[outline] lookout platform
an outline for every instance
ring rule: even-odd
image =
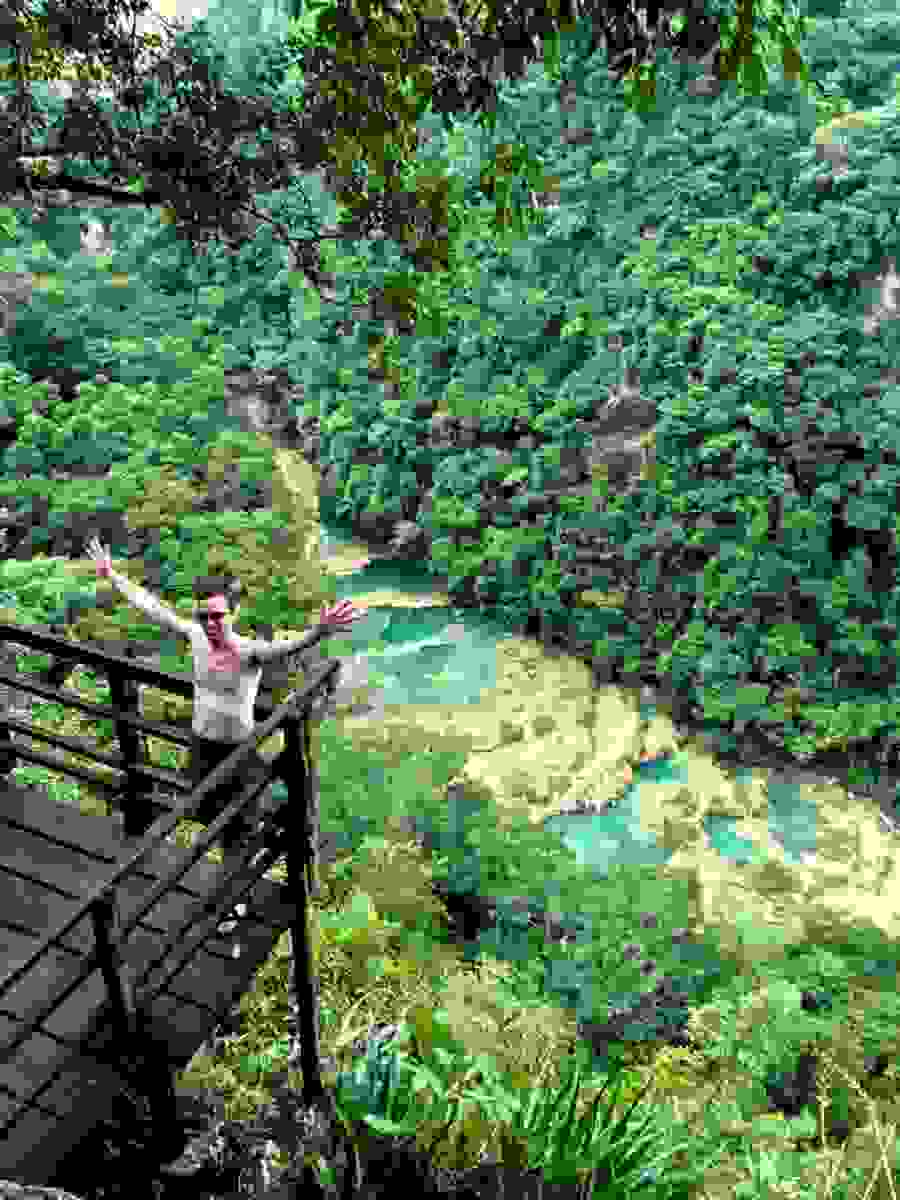
[[[51,798],[43,788],[22,786],[0,776],[0,1179],[48,1187],[66,1155],[112,1113],[124,1094],[148,1104],[161,1149],[181,1153],[172,1076],[184,1067],[244,992],[286,928],[292,930],[299,1007],[309,1024],[302,1053],[312,1095],[319,1089],[315,1009],[306,926],[307,896],[314,893],[319,844],[308,726],[315,705],[335,679],[339,663],[330,662],[310,685],[275,707],[250,739],[196,787],[174,773],[147,766],[140,737],[148,732],[188,745],[185,729],[137,717],[135,680],[190,695],[191,681],[90,649],[76,651],[96,670],[105,669],[116,706],[89,704],[76,694],[37,683],[32,676],[0,671],[0,682],[113,718],[122,752],[112,755],[48,733],[10,715],[10,706],[0,704],[0,773],[9,773],[20,758],[99,781],[90,773],[31,747],[32,739],[54,742],[123,771],[123,785],[111,791],[111,815],[94,815]],[[190,816],[206,791],[234,773],[243,755],[280,728],[285,733],[285,749],[249,778],[203,835],[187,849],[175,845],[171,835],[181,817]],[[255,805],[239,863],[225,867],[205,857],[232,816]],[[72,659],[73,643],[18,627],[0,625],[0,639],[49,650],[58,641]],[[238,900],[248,904],[249,913],[229,935],[217,930]],[[279,859],[286,859],[287,879],[283,884],[265,876]],[[161,803],[156,783],[178,799]],[[279,798],[268,786],[277,778],[285,783]]]

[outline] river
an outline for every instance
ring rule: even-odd
[[[414,563],[392,563],[379,561],[335,578],[337,598],[366,599],[367,616],[355,626],[349,638],[352,654],[363,656],[382,690],[375,703],[475,705],[496,680],[496,647],[509,632],[476,611],[431,603],[436,588],[425,567]],[[686,782],[689,751],[639,763],[622,800],[595,813],[549,816],[543,824],[573,848],[582,863],[603,874],[617,864],[664,864],[672,857],[640,820],[641,787],[660,782]],[[771,782],[769,793],[769,831],[791,862],[802,862],[815,852],[816,806],[787,781]],[[710,814],[703,823],[708,843],[733,865],[753,860],[754,844],[736,834],[737,818]],[[333,523],[322,522],[321,553],[326,560],[343,549],[360,547],[347,530]],[[749,770],[735,772],[738,778],[749,777]],[[643,706],[642,715],[652,716],[654,711]],[[381,593],[385,603],[371,603]]]

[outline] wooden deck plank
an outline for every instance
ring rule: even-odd
[[[251,908],[267,922],[246,920],[239,923],[237,929],[227,937],[227,951],[224,956],[212,955],[207,948],[198,956],[188,989],[182,977],[177,977],[171,986],[159,992],[148,1007],[155,1028],[170,1030],[170,1050],[179,1070],[185,1067],[219,1020],[246,989],[256,972],[271,954],[283,931],[289,927],[294,917],[295,907],[287,901],[284,886],[262,879],[252,893]],[[195,1012],[205,1019],[210,1007],[221,1016],[208,1022],[201,1036],[197,1036],[198,1022]],[[231,948],[236,945],[240,947],[240,958],[231,957]],[[192,1004],[182,999],[189,994]]]
[[[260,879],[251,894],[251,915],[239,922],[232,933],[219,936],[199,949],[187,970],[174,977],[172,983],[156,990],[146,1009],[151,1027],[158,1036],[167,1038],[171,1062],[179,1069],[186,1065],[217,1022],[244,991],[258,969],[270,955],[281,934],[293,918],[293,907],[285,898],[283,885]],[[89,1047],[103,1047],[108,1030],[88,1035],[84,1043]],[[198,1038],[197,1031],[204,1024],[207,1030]],[[241,952],[237,958],[231,953],[235,947]]]
[[[0,886],[19,907],[24,901],[14,896],[24,889],[27,899],[38,903],[35,889],[42,887],[80,903],[96,888],[102,877],[111,875],[115,865],[138,840],[126,840],[115,817],[82,813],[73,806],[58,804],[39,791],[10,785],[10,791],[0,787]],[[153,850],[133,871],[137,886],[129,874],[121,883],[123,911],[133,912],[137,896],[143,896],[162,875],[185,857],[185,851],[169,842]],[[211,882],[218,878],[215,864],[201,858],[174,887],[181,902],[208,894]],[[47,897],[39,901],[60,910],[58,902]],[[1,882],[5,876],[17,879],[15,884]],[[162,915],[164,900],[152,912]],[[35,862],[40,861],[40,872],[34,870]]]
[[[83,903],[103,879],[112,877],[116,864],[115,856],[91,857],[67,846],[55,845],[26,831],[0,823],[0,898],[4,924],[42,932],[42,936]],[[122,916],[130,916],[160,878],[186,859],[187,851],[168,845],[149,855],[115,886]],[[169,893],[160,898],[143,919],[151,925],[170,925],[170,915],[209,893],[210,885],[221,878],[215,864],[202,859],[191,867]],[[63,944],[82,949],[84,936],[90,926],[76,927],[63,937]]]
[[[275,925],[288,920],[293,912],[284,899],[282,885],[260,879],[251,895],[251,908],[275,924],[248,920],[240,922],[234,933],[217,941],[224,953],[200,952],[192,975],[198,1000],[204,1001],[203,1007],[163,990],[149,1005],[149,1023],[155,1035],[166,1040],[170,1070],[182,1070],[238,997],[245,992],[254,975],[272,951],[282,932]],[[81,1055],[71,1054],[59,1063],[67,1068],[61,1078],[40,1098],[41,1107],[64,1115],[60,1121],[47,1120],[41,1127],[30,1118],[0,1146],[0,1177],[47,1187],[67,1154],[113,1112],[120,1083],[114,1072]],[[83,1043],[86,1048],[103,1051],[110,1043],[110,1026],[99,1018]],[[236,959],[230,955],[230,946],[239,942],[242,956]],[[35,1127],[42,1128],[39,1146],[30,1142]]]
[[[4,925],[45,934],[74,912],[94,890],[102,878],[112,876],[116,859],[100,859],[60,844],[54,844],[33,833],[0,823],[0,898]],[[151,858],[150,869],[138,870],[124,877],[117,889],[121,913],[131,915],[161,874],[152,868],[158,864]],[[189,890],[174,890],[159,901],[144,919],[152,924],[169,926],[173,915],[200,894],[196,884]],[[92,945],[92,925],[86,919],[64,936],[63,945],[85,951]],[[16,961],[8,947],[0,959],[8,970]],[[192,881],[202,879],[204,886],[210,881],[208,871],[191,874]],[[154,857],[168,869],[175,863],[164,855]]]
[[[13,1092],[12,1097],[5,1090],[0,1098],[0,1120],[4,1123],[13,1116],[19,1105],[16,1097],[30,1095],[47,1075],[44,1064],[54,1062],[60,1051],[60,1044],[47,1034],[39,1032],[24,1046],[15,1052],[14,1056],[4,1065],[0,1076],[3,1086]],[[0,1036],[5,1037],[16,1031],[19,1026],[18,1022],[4,1016],[0,1018]]]
[[[90,1112],[96,1102],[100,1103],[103,1114],[108,1117],[111,1113],[121,1084],[120,1078],[112,1068],[103,1064],[80,1059],[74,1063],[75,1071],[64,1071],[49,1095],[42,1097],[35,1106],[21,1113],[13,1126],[5,1131],[0,1146],[0,1175],[12,1181],[31,1184],[48,1177],[63,1156],[76,1143],[71,1140],[72,1131],[77,1139],[81,1113],[86,1107]]]
[[[163,984],[159,972],[151,976],[146,1008],[151,1027],[166,1040],[171,1069],[183,1067],[245,989],[294,917],[282,885],[258,878],[250,894],[251,915],[230,936],[215,936],[214,925],[239,891],[242,879],[203,859],[190,868],[181,884],[151,908],[128,938],[125,958],[135,973],[161,952],[164,937],[190,918],[192,925],[178,945],[187,950],[193,932],[214,928],[170,982]],[[58,1162],[89,1130],[111,1114],[121,1082],[113,1069],[84,1054],[85,1049],[104,1050],[111,1035],[102,976],[96,969],[79,989],[0,1068],[0,1085],[21,1098],[17,1105],[5,1091],[0,1092],[0,1126],[21,1108],[21,1100],[37,1096],[38,1114],[25,1110],[0,1143],[0,1177],[31,1183],[48,1183]],[[51,925],[74,912],[128,848],[118,823],[109,817],[88,815],[52,801],[42,793],[13,786],[0,790],[0,970],[26,960]],[[0,1037],[5,1036],[75,976],[92,941],[91,924],[86,917],[1,1000]],[[130,881],[119,888],[120,914],[126,918],[172,864],[184,860],[186,851],[166,844],[147,856]],[[41,1128],[40,1146],[33,1146],[34,1128]],[[242,946],[239,959],[230,954],[236,941]],[[203,907],[215,896],[212,911]],[[263,843],[259,833],[250,842]]]
[[[112,877],[118,859],[128,851],[119,826],[108,817],[87,815],[59,804],[40,794],[22,795],[23,788],[11,793],[0,792],[0,966],[4,973],[26,960],[53,925],[73,914],[104,877]],[[204,859],[190,867],[182,880],[143,917],[128,948],[142,946],[142,936],[159,938],[222,886],[222,869]],[[117,887],[118,912],[123,920],[129,917],[164,873],[186,858],[187,852],[167,844],[152,852]],[[93,944],[92,924],[86,916],[63,939],[47,960],[65,972],[65,949],[86,952]],[[6,1001],[20,1016],[33,1009],[28,995],[47,996],[39,971],[16,987]]]
[[[190,922],[189,927],[175,945],[175,953],[184,948],[204,926],[209,929],[217,922],[216,914],[230,896],[239,894],[242,876],[227,875],[223,867],[204,862],[203,871],[209,885],[203,894],[180,897],[171,892],[162,898],[128,935],[122,956],[136,975],[162,954],[165,941],[173,931]],[[52,985],[57,993],[65,980],[72,980],[93,944],[90,920],[85,916],[61,941],[59,948],[50,951],[15,984],[3,998],[4,1007],[21,1020],[45,1003]],[[1,933],[6,968],[26,962],[44,936],[44,930],[23,931],[6,928]],[[46,1029],[64,1038],[80,1028],[78,1007],[73,997],[47,1019]],[[130,896],[121,888],[120,914],[126,919],[157,880],[152,874],[141,891],[136,886]],[[204,969],[201,965],[188,964],[180,970],[172,986],[174,994],[185,987],[189,999],[192,977]],[[74,913],[81,900],[59,898],[59,914]],[[214,939],[202,953],[223,956],[227,951]],[[151,982],[172,962],[170,955],[157,967]],[[220,892],[226,899],[209,901]],[[178,850],[177,857],[183,858],[186,852]],[[9,878],[0,876],[0,884]],[[74,1004],[75,1016],[69,1011]]]

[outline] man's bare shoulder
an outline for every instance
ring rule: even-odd
[[[309,631],[280,630],[274,633],[272,640],[247,638],[234,635],[242,655],[246,655],[251,662],[257,662],[261,665],[274,658],[280,658],[277,652],[281,643],[297,641],[307,636]],[[301,656],[307,657],[316,652],[316,647],[305,647],[296,650],[290,655],[291,659]]]

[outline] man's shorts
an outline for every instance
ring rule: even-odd
[[[258,778],[261,771],[267,770],[267,765],[254,747],[232,775],[205,797],[192,819],[206,825],[211,824],[228,803],[254,778]],[[210,740],[194,734],[191,747],[188,774],[193,786],[197,787],[204,779],[242,743]],[[229,845],[245,836],[252,828],[257,807],[262,797],[262,793],[237,818],[228,824],[222,832],[223,844]]]

